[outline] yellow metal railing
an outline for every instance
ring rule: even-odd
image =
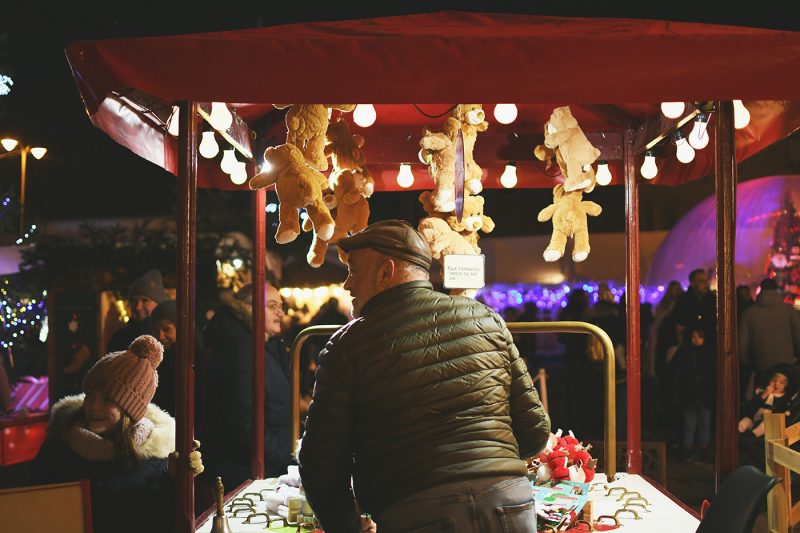
[[[786,414],[782,413],[766,414],[764,419],[765,429],[765,456],[766,474],[778,478],[778,482],[772,490],[767,494],[767,508],[768,530],[772,533],[790,533],[796,524],[800,523],[800,501],[792,506],[791,472],[800,474],[800,454],[789,447],[800,441],[800,422],[787,428],[785,424]]]
[[[605,390],[604,403],[604,470],[608,479],[613,479],[616,473],[616,410],[615,387],[615,358],[613,345],[608,335],[599,327],[590,323],[574,321],[562,322],[524,322],[507,324],[511,333],[575,333],[593,335],[600,341],[604,352],[604,385]],[[299,438],[300,422],[299,410],[300,404],[300,352],[307,339],[313,336],[330,336],[342,326],[317,325],[304,329],[297,335],[292,346],[292,447],[294,451]]]

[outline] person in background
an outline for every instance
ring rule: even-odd
[[[213,482],[215,476],[221,476],[226,486],[235,487],[251,477],[252,435],[252,355],[253,351],[252,330],[252,285],[244,285],[233,297],[227,298],[206,327],[204,339],[208,354],[208,371],[203,381],[203,434],[208,479]],[[264,357],[265,391],[264,457],[267,477],[277,477],[285,473],[292,462],[291,453],[292,448],[290,422],[291,412],[290,355],[281,335],[283,304],[279,291],[272,284],[265,284],[266,297]]]
[[[156,269],[151,269],[141,277],[132,283],[129,289],[128,299],[131,312],[130,320],[110,338],[107,350],[112,352],[125,350],[133,340],[141,335],[153,333],[149,319],[151,313],[159,303],[166,299],[162,276],[160,271]]]
[[[716,354],[707,346],[705,328],[699,323],[685,331],[683,344],[674,357],[680,370],[681,387],[679,392],[683,406],[682,460],[689,460],[695,452],[694,448],[696,444],[698,457],[702,460],[708,462],[712,461],[711,445],[711,416],[716,400],[715,380],[716,376]]]
[[[162,346],[152,336],[141,336],[133,341],[126,351],[110,353],[95,363],[86,376],[83,386],[85,393],[61,399],[53,406],[47,436],[32,465],[30,484],[59,483],[89,479],[92,486],[92,520],[94,531],[99,533],[168,532],[174,529],[174,469],[175,421],[171,416],[150,402],[158,386],[157,368],[162,359]],[[196,475],[204,469],[195,441],[195,450],[189,454],[190,470]]]
[[[158,370],[159,378],[159,386],[153,399],[154,403],[169,413],[174,417],[176,415],[175,402],[176,349],[177,333],[177,300],[167,299],[158,304],[151,314],[150,319],[153,331],[164,349],[163,361]]]
[[[447,525],[454,531],[493,531],[536,532],[536,515],[525,463],[521,458],[540,452],[549,437],[550,424],[522,359],[502,318],[488,307],[472,299],[435,292],[428,276],[433,255],[425,239],[409,224],[400,220],[383,220],[336,243],[347,256],[348,276],[343,286],[351,294],[354,319],[336,332],[320,355],[317,379],[299,452],[300,474],[307,497],[325,532],[375,531],[377,523],[382,533],[421,531],[420,526]]]
[[[679,297],[673,312],[679,330],[684,330],[690,327],[701,326],[705,334],[705,343],[712,351],[716,351],[716,293],[711,291],[707,272],[703,269],[695,269],[689,275],[689,289]]]
[[[794,364],[800,355],[800,313],[789,304],[783,302],[782,296],[774,279],[766,278],[760,284],[760,290],[755,303],[743,313],[739,333],[739,347],[740,363],[743,368],[752,368],[756,374],[756,382],[763,382],[769,377],[765,373],[774,365],[780,363]]]
[[[741,318],[745,310],[755,303],[750,288],[747,284],[741,284],[736,287],[737,311],[737,324],[741,324]]]

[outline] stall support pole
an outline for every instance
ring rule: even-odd
[[[252,340],[253,355],[252,364],[252,445],[251,474],[254,479],[263,479],[265,475],[264,453],[265,399],[265,316],[266,309],[265,294],[266,225],[266,188],[252,192],[253,220],[252,272],[252,315],[253,319]]]
[[[626,130],[624,134],[624,152],[626,235],[625,243],[626,251],[626,276],[627,352],[627,377],[626,382],[627,398],[627,472],[640,475],[642,468],[641,439],[641,406],[640,307],[640,255],[639,232],[639,192],[633,153],[633,130]]]
[[[737,316],[735,306],[735,273],[734,269],[735,247],[737,169],[735,155],[735,132],[733,124],[733,105],[731,101],[717,102],[715,168],[716,203],[717,319],[717,380],[716,455],[715,484],[718,491],[725,478],[737,468],[738,436],[737,426],[739,407],[738,402],[739,368],[737,340]]]
[[[178,309],[176,379],[176,449],[179,455],[176,472],[176,533],[195,533],[194,493],[194,478],[189,468],[188,456],[192,449],[194,437],[194,377],[195,331],[195,278],[196,232],[197,153],[199,126],[196,102],[180,101],[178,180],[177,235],[178,256],[177,261],[177,305]]]

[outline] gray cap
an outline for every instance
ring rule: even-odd
[[[348,237],[343,238],[335,243],[345,252],[348,253],[355,249],[369,248],[382,253],[408,261],[429,270],[432,262],[432,253],[429,245],[422,235],[410,224],[402,220],[391,219],[373,223],[363,230]]]
[[[129,295],[128,299],[131,300],[136,297],[145,297],[159,303],[166,299],[166,295],[160,270],[152,269],[132,283],[129,288]]]

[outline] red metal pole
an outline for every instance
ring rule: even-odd
[[[717,491],[726,477],[737,468],[738,438],[737,424],[739,408],[738,401],[738,375],[737,316],[735,306],[735,273],[734,269],[735,247],[737,166],[735,156],[735,132],[733,124],[733,105],[731,101],[717,102],[717,115],[715,123],[716,150],[715,155],[717,278],[717,382],[716,457],[715,480]]]
[[[266,305],[265,296],[266,229],[266,189],[261,189],[253,192],[253,244],[252,248],[253,332],[252,414],[252,446],[251,473],[254,479],[263,479],[265,475],[264,452],[265,400],[265,309]]]
[[[177,463],[176,482],[176,531],[180,533],[195,533],[194,492],[194,478],[189,468],[188,455],[192,449],[194,432],[195,289],[196,225],[197,155],[199,128],[196,102],[180,101],[178,181],[177,237],[178,254],[177,261],[177,306],[178,310],[176,378],[176,446],[180,459]]]
[[[639,295],[640,279],[639,210],[639,192],[633,153],[633,130],[626,130],[624,136],[624,152],[626,231],[626,303],[627,325],[627,424],[627,472],[640,475],[642,468],[641,441],[641,396],[640,315]]]

